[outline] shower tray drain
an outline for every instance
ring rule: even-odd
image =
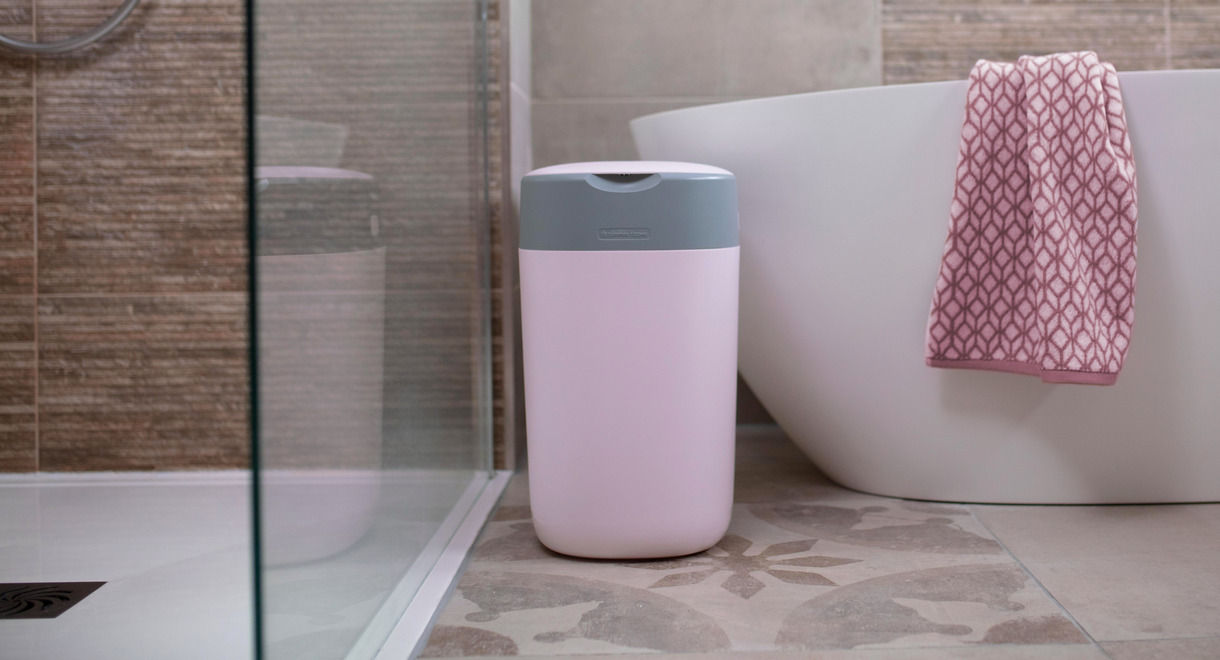
[[[0,619],[43,618],[55,618],[82,600],[106,582],[48,582],[46,583],[0,583]]]

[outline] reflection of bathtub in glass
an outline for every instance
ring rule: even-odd
[[[329,168],[259,167],[258,285],[259,433],[264,563],[279,564],[314,560],[340,552],[358,541],[371,526],[379,492],[381,473],[385,253],[378,240],[372,206],[377,189],[368,175]]]
[[[740,368],[746,380],[796,443],[832,478],[861,490],[917,498],[977,501],[1092,503],[1220,500],[1220,342],[1220,268],[1215,259],[1220,250],[1220,134],[1215,117],[1220,98],[1220,70],[1120,73],[1139,174],[1139,263],[1134,334],[1125,368],[1114,387],[1050,385],[1025,376],[925,367],[924,332],[947,225],[966,90],[964,81],[821,92],[689,108],[635,119],[631,126],[642,158],[702,162],[723,167],[737,174],[740,195],[741,279]]]

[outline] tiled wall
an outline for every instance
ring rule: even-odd
[[[1122,71],[1157,69],[1220,67],[1220,4],[1214,0],[1155,0],[1030,2],[995,0],[882,0],[882,35],[885,83],[901,83],[964,78],[978,58],[1011,60],[1022,54],[1091,49]]]
[[[635,157],[626,121],[642,114],[697,104],[846,87],[964,78],[978,58],[1012,59],[1021,54],[1091,47],[1122,70],[1220,67],[1220,4],[1214,0],[1124,0],[1120,2],[1022,0],[692,0],[532,0],[532,102],[534,166],[577,160]]]
[[[363,0],[350,6],[330,0],[258,0],[258,113],[342,125],[348,132],[339,167],[372,175],[379,189],[376,210],[386,251],[384,449],[387,466],[459,467],[469,465],[473,455],[478,317],[480,289],[478,207],[482,190],[479,134],[483,130],[475,105],[476,63],[475,3],[449,0]]]
[[[146,0],[112,38],[79,55],[40,58],[0,53],[0,471],[241,467],[247,463],[242,76],[243,3],[239,0]],[[625,123],[634,116],[687,105],[830,88],[963,77],[975,58],[1088,46],[1125,69],[1220,67],[1220,4],[1212,0],[1093,2],[838,0],[533,0],[527,4],[533,26],[530,103],[535,167],[571,160],[635,157]],[[442,299],[446,291],[466,292],[473,254],[446,252],[461,232],[440,209],[464,205],[448,185],[475,176],[468,171],[441,171],[425,147],[439,136],[422,122],[402,136],[422,147],[404,155],[372,140],[351,145],[362,158],[402,164],[396,176],[439,183],[418,200],[419,213],[397,220],[411,246],[390,269],[404,308]],[[397,329],[424,336],[419,361],[392,369],[391,382],[416,394],[394,401],[389,426],[405,433],[427,428],[441,448],[469,419],[468,379],[447,383],[426,377],[428,359],[445,362],[444,337],[467,331],[467,318],[425,313]],[[22,0],[0,13],[0,31],[16,37],[62,38],[98,23],[114,8],[113,0]],[[453,73],[440,57],[403,99],[372,88],[357,101],[372,112],[407,107],[414,117],[451,123],[459,105],[445,105],[444,97],[469,91],[427,85]],[[497,436],[507,436],[504,365],[512,357],[510,264],[495,262]],[[333,73],[340,76],[395,75],[396,62],[371,56]],[[411,2],[419,21],[452,22],[453,2]],[[443,28],[431,37],[381,43],[418,54],[446,46]],[[492,112],[493,177],[506,157],[499,112]],[[500,182],[492,181],[496,246],[506,234]],[[765,420],[765,412],[747,395],[738,406],[741,421]],[[493,71],[502,70],[501,41],[491,47]],[[493,74],[493,108],[507,84]],[[325,109],[327,98],[320,97],[303,112]],[[367,3],[389,10],[389,1]]]
[[[241,468],[248,466],[244,89],[244,0],[144,0],[113,37],[76,55],[36,58],[0,54],[0,471]],[[259,45],[268,73],[260,90],[261,111],[379,128],[350,132],[343,166],[373,172],[382,184],[383,230],[393,245],[387,263],[386,334],[401,349],[386,362],[385,433],[387,466],[470,464],[477,240],[471,221],[480,211],[482,167],[472,160],[482,128],[474,110],[476,3],[457,0],[361,0],[359,12],[342,3],[257,0],[258,11],[283,18]],[[116,0],[22,0],[19,8],[0,11],[0,31],[13,36],[54,40],[92,27],[113,11]],[[500,145],[490,167],[493,222],[501,223]],[[489,132],[496,143],[502,131],[498,85],[493,83]],[[497,304],[495,360],[504,363],[503,304]],[[500,67],[497,2],[492,1],[492,68]],[[497,376],[498,432],[505,436],[503,379]]]
[[[880,22],[875,2],[830,0],[590,0],[576,3],[563,0],[533,0],[532,72],[534,165],[539,167],[569,161],[635,157],[626,122],[635,116],[691,105],[810,90],[878,84],[881,80]]]
[[[113,36],[88,50],[70,55],[38,58],[0,53],[0,361],[0,471],[160,469],[245,466],[247,460],[243,112],[243,3],[239,0],[163,0],[142,3]],[[112,0],[29,0],[0,16],[4,33],[29,38],[35,24],[41,41],[61,39],[95,26],[115,9]]]
[[[1084,0],[584,0],[532,0],[532,130],[535,167],[570,161],[636,158],[626,122],[637,116],[680,107],[755,97],[870,85],[965,78],[978,58],[1010,59],[1022,54],[1092,47],[1121,70],[1220,67],[1220,3],[1215,0],[1124,0],[1118,3]],[[766,421],[769,417],[741,382],[738,418],[741,422]]]

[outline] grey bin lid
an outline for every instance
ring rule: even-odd
[[[705,249],[733,247],[739,244],[736,180],[731,172],[711,166],[688,163],[645,161],[615,161],[566,164],[536,170],[523,177],[521,191],[520,248],[536,250],[578,250],[601,251]]]

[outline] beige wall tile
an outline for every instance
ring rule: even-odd
[[[700,104],[712,99],[661,101],[643,100],[633,101],[535,101],[532,106],[533,124],[533,148],[534,168],[567,162],[634,159],[638,158],[630,133],[628,122],[633,118],[652,113]]]
[[[1220,627],[1220,610],[1215,601],[1220,585],[1220,505],[1181,505],[1169,506],[1071,507],[973,507],[976,515],[1097,641],[1212,636]]]
[[[562,0],[532,0],[532,84],[535,101],[581,97],[709,96],[720,86],[717,66],[721,64],[718,21],[714,14],[715,0],[586,0],[578,3]]]
[[[127,21],[106,40],[72,57],[43,57],[38,64],[39,293],[241,291],[246,287],[243,84],[244,72],[242,3],[238,0],[168,0],[141,4]],[[97,24],[115,8],[112,0],[40,0],[37,19],[41,39],[63,38]]]
[[[1121,2],[988,0],[882,0],[882,36],[884,79],[887,84],[941,80],[965,79],[975,61],[980,58],[1011,60],[1022,54],[1037,54],[1069,50],[1094,50],[1121,70],[1166,69],[1168,49],[1164,0],[1125,0]]]
[[[533,5],[533,91],[535,99],[712,96],[761,96],[878,83],[880,65],[877,11],[873,2],[841,2],[830,0],[759,0],[746,3],[733,0],[599,0],[575,3],[561,0],[536,0]]]
[[[719,67],[722,87],[714,93],[732,96],[753,97],[875,85],[882,83],[879,3],[868,0],[767,0],[763,2],[722,0],[713,7],[723,45]]]
[[[1220,3],[1215,0],[1169,0],[1170,16],[1170,38],[1171,64],[1172,68],[1220,68]]]
[[[39,400],[41,469],[50,471],[239,468],[248,467],[246,296],[243,292],[168,296],[103,296],[42,298],[39,303]]]
[[[532,91],[531,78],[531,57],[532,53],[531,32],[532,0],[505,0],[508,10],[508,17],[509,77],[510,82],[521,89],[528,98]]]
[[[18,472],[31,471],[37,469],[35,421],[35,305],[33,296],[1,296],[0,301],[0,472]]]

